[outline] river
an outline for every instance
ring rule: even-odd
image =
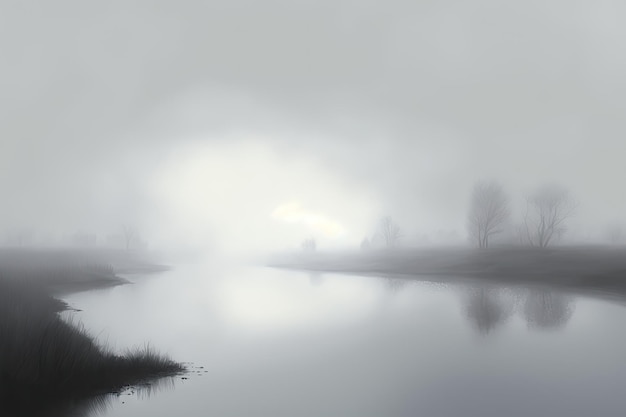
[[[537,289],[461,284],[441,284],[388,278],[292,271],[267,268],[187,264],[159,274],[126,276],[133,284],[72,294],[63,298],[80,311],[64,313],[81,322],[97,339],[118,351],[147,343],[176,360],[190,363],[190,375],[163,380],[151,389],[131,390],[98,403],[87,415],[112,417],[201,416],[336,417],[362,416],[620,416],[626,414],[626,360],[626,308],[614,302]]]

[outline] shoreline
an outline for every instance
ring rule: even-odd
[[[543,250],[528,248],[496,248],[483,250],[442,248],[430,249],[407,249],[395,251],[374,251],[351,253],[292,255],[271,261],[266,266],[277,268],[301,270],[313,272],[340,273],[355,275],[383,276],[413,280],[457,283],[470,282],[514,286],[541,286],[578,293],[599,296],[617,301],[626,301],[626,248],[588,247],[573,247],[569,248],[551,248]]]
[[[0,414],[17,415],[45,415],[52,410],[61,415],[70,415],[76,404],[95,401],[101,396],[117,392],[128,386],[182,374],[187,370],[184,365],[158,353],[150,346],[120,354],[101,344],[79,323],[62,319],[58,313],[74,309],[59,297],[70,293],[129,284],[130,280],[117,276],[118,271],[109,264],[73,256],[59,252],[0,250],[0,327],[2,334],[0,341]],[[136,273],[149,273],[146,262],[140,262]],[[126,272],[131,268],[127,258]],[[157,266],[151,272],[164,269]]]

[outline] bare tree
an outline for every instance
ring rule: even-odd
[[[508,199],[501,185],[495,182],[479,182],[474,187],[471,199],[471,205],[468,220],[468,227],[470,235],[480,248],[487,248],[491,237],[502,232],[502,227],[509,217],[510,213],[508,206]]]
[[[394,222],[391,216],[386,216],[381,219],[379,223],[378,234],[381,238],[384,243],[385,247],[392,248],[396,246],[398,241],[401,237],[400,230],[399,226]]]
[[[567,189],[557,186],[544,186],[527,198],[527,206],[524,218],[524,226],[525,238],[530,245],[545,248],[556,238],[560,237],[566,230],[566,220],[572,216],[576,208],[576,203],[570,195]]]
[[[30,229],[24,228],[17,228],[7,232],[6,241],[8,245],[14,246],[18,246],[20,247],[27,246],[33,243],[33,233]]]
[[[624,240],[624,230],[621,224],[617,223],[613,223],[607,227],[606,235],[611,244],[616,245],[620,243]]]
[[[301,245],[303,250],[306,252],[315,252],[317,247],[316,241],[314,238],[310,238],[304,240]]]
[[[124,225],[123,224],[122,229],[125,245],[125,249],[128,251],[139,238],[139,234],[135,228],[129,225]]]

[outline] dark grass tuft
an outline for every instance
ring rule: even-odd
[[[18,415],[37,415],[37,409],[47,404],[79,401],[92,396],[117,391],[126,386],[145,382],[152,379],[184,372],[184,367],[147,346],[119,355],[96,343],[80,323],[62,320],[57,313],[67,308],[66,304],[49,295],[50,287],[39,285],[32,279],[29,270],[21,277],[18,269],[14,269],[12,274],[0,274],[0,405],[0,411],[12,408],[21,410]]]

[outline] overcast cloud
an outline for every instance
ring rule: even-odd
[[[138,224],[152,240],[185,239],[191,229],[202,230],[192,240],[229,238],[232,245],[246,235],[275,232],[270,208],[296,200],[349,230],[350,243],[361,241],[381,214],[393,214],[410,235],[449,229],[464,233],[465,210],[473,181],[498,178],[520,205],[525,194],[540,183],[553,182],[568,186],[581,204],[573,228],[582,234],[595,233],[609,222],[626,220],[626,202],[622,181],[626,176],[625,75],[626,4],[619,1],[332,1],[219,1],[2,2],[0,6],[0,46],[4,60],[0,70],[0,189],[3,195],[0,228],[35,227],[58,233],[80,229],[104,233],[124,223]],[[276,244],[282,246],[307,236],[303,230],[289,229]],[[195,164],[211,167],[194,177],[186,169]],[[262,210],[239,210],[232,218],[233,207],[262,206]],[[260,176],[264,192],[247,181]],[[177,182],[185,180],[188,190],[180,194]],[[204,192],[201,203],[190,197]],[[265,245],[256,236],[253,247]],[[230,189],[215,184],[232,182]],[[216,171],[216,159],[225,165]]]

